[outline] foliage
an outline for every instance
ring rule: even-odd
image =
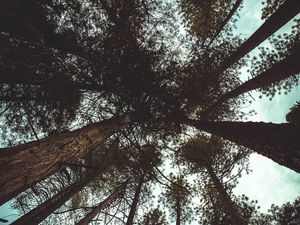
[[[157,208],[156,208],[152,210],[151,210],[143,216],[143,220],[139,222],[139,225],[162,225],[166,224],[166,217],[164,212]]]
[[[212,121],[243,119],[238,109],[244,98],[240,97],[219,106],[213,110],[208,110],[211,103],[240,84],[239,76],[246,60],[242,59],[225,71],[217,72],[222,64],[238,49],[243,40],[233,31],[242,0],[206,0],[202,1],[188,0],[169,1],[163,0],[70,0],[51,1],[37,0],[1,0],[0,8],[0,107],[2,147],[60,133],[118,115],[129,114],[131,122],[124,130],[118,131],[102,146],[98,146],[82,159],[69,165],[67,169],[50,177],[18,196],[12,204],[24,214],[75,182],[99,173],[85,188],[47,219],[48,224],[67,223],[77,221],[104,198],[112,187],[128,179],[127,189],[92,222],[107,224],[124,224],[139,180],[144,181],[139,200],[139,209],[143,209],[152,202],[151,184],[162,183],[157,173],[159,166],[170,158],[163,158],[166,148],[175,149],[174,143],[178,141],[181,147],[175,154],[177,158],[187,169],[183,175],[198,173],[197,191],[202,195],[201,222],[205,224],[231,224],[218,191],[206,168],[211,168],[232,199],[238,206],[247,221],[272,221],[271,215],[259,215],[254,202],[243,196],[236,198],[231,193],[243,171],[248,172],[248,150],[214,136],[196,135],[187,141],[181,134],[191,132],[181,124],[181,118],[186,117]],[[161,199],[170,211],[172,220],[180,215],[181,223],[188,223],[193,219],[192,200],[194,193],[187,180],[179,176],[172,176]],[[251,71],[255,76],[299,49],[299,20],[296,21],[291,33],[270,38],[270,42],[274,50],[262,48],[258,59],[253,59]],[[293,77],[260,90],[271,98],[277,90],[289,91],[298,81],[298,76]],[[146,213],[139,224],[164,224],[168,222],[164,213],[157,208]],[[286,222],[286,218],[294,216],[293,206],[287,205],[284,209],[273,207],[273,215]],[[283,1],[267,0],[262,17],[268,18]],[[297,105],[289,115],[295,112]]]
[[[297,102],[291,107],[289,112],[286,115],[286,120],[291,123],[299,123],[300,121],[300,101]]]
[[[270,40],[270,47],[260,47],[258,48],[260,52],[258,57],[254,56],[251,61],[251,75],[254,77],[264,71],[271,68],[276,62],[279,62],[288,56],[295,52],[299,52],[300,40],[300,35],[299,31],[300,25],[300,19],[295,19],[294,24],[290,33],[285,33],[271,36]],[[266,87],[259,89],[263,95],[266,95],[271,101],[277,92],[280,96],[281,93],[287,94],[294,87],[299,84],[299,74],[296,74],[278,82],[272,84]]]
[[[162,199],[160,201],[168,208],[170,208],[170,218],[172,221],[176,221],[179,219],[180,223],[183,224],[189,223],[193,219],[193,215],[192,210],[190,206],[191,202],[191,188],[185,179],[179,177],[175,177],[175,176],[171,174],[171,179],[172,183],[165,189],[165,193],[162,195]]]

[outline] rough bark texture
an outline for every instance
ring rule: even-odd
[[[300,0],[287,0],[258,28],[252,35],[227,59],[223,63],[217,73],[219,73],[225,70],[256,47],[290,20],[297,15],[300,11]]]
[[[206,164],[206,169],[219,194],[222,202],[223,208],[226,213],[229,217],[232,225],[247,225],[243,217],[239,211],[237,205],[233,202],[228,194],[225,189],[223,185],[220,181],[218,177],[216,175],[212,167],[208,164]]]
[[[124,126],[129,120],[128,116],[121,116],[123,117],[109,119],[104,121],[92,124],[77,130],[57,135],[50,136],[40,140],[31,142],[17,146],[0,150],[0,171],[1,175],[0,186],[0,205],[38,182],[59,171],[66,167],[65,162],[70,163],[75,162],[116,131]]]
[[[260,154],[269,158],[283,166],[287,167],[299,173],[300,171],[300,124],[291,124],[289,123],[277,124],[258,122],[239,122],[221,121],[217,122],[201,121],[186,119],[183,123],[194,126],[196,128],[221,137],[236,143],[236,144],[244,146]]]
[[[106,170],[110,168],[111,164],[110,164],[109,160],[100,163],[95,167],[89,169],[88,174],[86,177],[79,180],[69,186],[46,201],[18,219],[11,225],[34,224],[39,224],[71,198],[85,187],[91,182],[96,179],[98,175],[105,173]]]
[[[125,182],[114,190],[111,195],[110,195],[103,201],[97,206],[92,209],[86,216],[77,223],[75,224],[78,225],[88,225],[95,216],[100,213],[100,211],[107,207],[124,189],[126,187],[127,181]]]
[[[144,172],[141,177],[137,186],[131,206],[129,214],[127,220],[126,225],[133,225],[135,213],[136,213],[137,206],[143,183],[144,183],[144,179],[146,174]]]

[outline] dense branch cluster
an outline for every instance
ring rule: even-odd
[[[260,213],[255,201],[245,196],[235,196],[233,192],[241,175],[249,172],[248,161],[250,153],[254,151],[288,168],[300,173],[299,101],[286,116],[289,123],[275,124],[252,122],[243,122],[246,113],[240,109],[248,98],[247,92],[257,90],[271,98],[282,91],[287,92],[298,84],[300,68],[299,18],[294,19],[291,31],[277,36],[272,35],[300,12],[300,2],[294,0],[266,1],[262,13],[264,24],[247,39],[242,38],[235,30],[243,0],[84,0],[27,0],[0,0],[0,93],[1,142],[0,157],[0,205],[10,200],[11,206],[21,214],[12,224],[91,224],[161,225],[174,222],[178,225],[197,221],[201,224],[223,225],[270,224],[297,224],[299,220],[299,199],[282,207],[273,206],[267,215]],[[258,57],[244,57],[268,38],[271,47],[260,46]],[[241,83],[240,77],[247,65],[252,76],[248,81]],[[168,175],[168,171],[177,171]],[[0,218],[0,223],[7,220]],[[155,206],[157,197],[159,205]]]

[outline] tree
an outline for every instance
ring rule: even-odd
[[[135,190],[133,199],[131,205],[130,210],[126,223],[126,225],[132,225],[134,221],[134,217],[136,212],[139,199],[142,188],[143,183],[144,185],[146,173],[142,173],[139,179]]]
[[[286,120],[291,123],[299,123],[300,121],[300,101],[299,101],[297,102],[296,102],[294,106],[291,107],[289,112],[286,115]]]
[[[104,200],[97,206],[92,209],[87,215],[78,222],[77,221],[77,225],[88,225],[91,220],[102,210],[108,205],[126,188],[126,183],[127,185],[128,181],[126,181],[122,183],[122,184],[115,188],[115,190]]]
[[[139,222],[139,225],[163,225],[167,223],[165,214],[158,208],[156,208],[151,210],[143,216],[143,220]]]
[[[299,197],[297,197],[292,203],[288,202],[284,204],[281,206],[277,206],[273,204],[271,206],[267,213],[256,213],[253,217],[251,221],[251,225],[275,224],[282,225],[294,225],[299,224],[300,220],[300,216],[299,212],[300,206],[299,202]]]
[[[229,99],[234,98],[242,94],[255,89],[267,87],[273,83],[283,80],[291,76],[298,74],[300,71],[300,67],[298,63],[300,57],[299,50],[297,47],[292,54],[274,65],[269,69],[265,71],[253,78],[243,83],[239,86],[220,97],[215,104],[211,107],[213,108],[218,106]]]
[[[98,146],[92,151],[83,158],[84,163],[73,164],[69,164],[69,167],[73,169],[76,173],[71,175],[75,176],[75,181],[68,186],[61,190],[56,194],[45,201],[12,223],[13,224],[27,224],[31,223],[38,224],[44,220],[52,213],[58,209],[70,199],[72,198],[80,192],[86,187],[97,180],[103,180],[103,176],[106,174],[124,167],[126,165],[117,165],[120,161],[119,159],[124,156],[119,150],[112,147],[107,147],[104,145]],[[41,190],[35,190],[35,195],[40,195]],[[29,200],[31,199],[26,199],[24,203],[33,202]],[[67,172],[70,180],[73,177]],[[56,180],[52,181],[58,186]],[[49,196],[53,195],[50,190]],[[16,204],[20,207],[20,203]],[[103,161],[100,163],[97,161]],[[65,180],[64,183],[68,183]],[[49,184],[49,178],[48,181]]]
[[[212,44],[220,33],[232,18],[236,12],[240,5],[242,1],[238,0],[234,2],[232,1],[202,1],[200,2],[188,0],[181,0],[180,4],[183,15],[183,19],[190,33],[198,38],[202,42],[201,47],[205,46],[206,50]]]
[[[189,185],[185,179],[179,177],[175,177],[175,176],[171,174],[171,180],[172,182],[166,188],[165,192],[162,196],[162,200],[163,204],[171,209],[171,216],[172,220],[175,220],[176,224],[177,225],[184,224],[191,220],[192,218],[192,213],[190,208],[191,198],[190,200],[191,189]]]
[[[284,124],[277,124],[258,122],[242,122],[220,121],[211,122],[209,121],[201,121],[189,119],[182,119],[183,123],[196,127],[196,128],[231,141],[237,144],[248,148],[262,155],[271,159],[279,164],[298,172],[300,172],[299,157],[299,148],[300,144],[299,137],[299,131],[300,127],[296,124],[282,123]]]
[[[204,188],[208,190],[209,199],[213,206],[213,211],[217,220],[224,211],[233,225],[243,224],[247,224],[236,203],[232,200],[230,195],[222,179],[231,175],[233,168],[240,164],[244,170],[245,164],[242,159],[246,157],[247,153],[243,153],[243,150],[233,151],[233,146],[226,144],[222,139],[212,136],[209,138],[205,136],[198,136],[190,140],[179,149],[179,155],[190,164],[191,170],[195,172],[202,172],[207,173],[208,178],[202,175],[202,180],[208,180],[208,182]],[[216,207],[217,201],[224,208],[219,213]],[[235,179],[227,178],[230,180],[237,180]],[[239,169],[238,176],[241,172]],[[210,187],[212,183],[214,185]],[[210,223],[207,220],[206,223]]]
[[[240,47],[241,39],[230,31],[234,24],[233,16],[241,2],[237,0],[215,1],[181,1],[188,10],[184,13],[193,15],[194,24],[200,24],[199,29],[194,29],[199,35],[195,38],[178,31],[182,24],[173,22],[179,20],[178,1],[112,0],[60,1],[29,0],[28,4],[18,0],[3,0],[0,4],[0,20],[1,38],[6,42],[1,42],[0,50],[1,96],[1,110],[8,119],[3,121],[3,126],[16,132],[31,133],[38,138],[45,132],[39,125],[46,119],[43,127],[47,128],[53,118],[59,118],[68,130],[73,126],[89,125],[81,129],[56,135],[23,145],[4,149],[0,154],[0,172],[4,175],[0,183],[1,196],[6,195],[4,202],[26,188],[31,187],[33,193],[37,190],[33,185],[52,174],[80,161],[89,152],[113,132],[123,127],[122,122],[113,120],[106,121],[105,126],[95,122],[100,121],[113,115],[123,115],[129,113],[132,122],[126,131],[118,133],[120,145],[129,155],[129,167],[117,173],[123,179],[116,179],[122,183],[124,176],[131,177],[133,182],[127,185],[127,190],[100,213],[99,220],[109,223],[108,218],[122,223],[127,220],[127,224],[133,224],[145,197],[146,184],[154,177],[158,160],[149,160],[148,154],[157,156],[156,151],[142,150],[152,146],[144,143],[155,142],[161,151],[173,144],[177,138],[182,141],[180,134],[186,127],[181,124],[189,124],[224,137],[253,149],[299,171],[299,157],[297,151],[292,151],[299,143],[296,139],[300,129],[294,124],[279,126],[251,123],[225,122],[202,122],[182,119],[176,115],[181,111],[186,117],[213,120],[237,120],[237,105],[233,100],[210,112],[208,116],[203,115],[203,111],[213,102],[238,85],[237,73],[244,63],[240,58],[273,33],[299,10],[298,3],[287,0],[245,44]],[[107,194],[98,187],[94,189],[88,186],[90,200],[95,202],[85,207],[78,203],[81,196],[72,198],[72,210],[76,222],[94,207],[96,214],[99,201],[94,201],[102,193],[101,199],[105,199]],[[190,199],[185,190],[178,189],[178,185],[172,188],[172,208],[176,214],[178,223],[185,220],[185,205]],[[112,175],[107,178],[103,189],[112,190],[116,185]],[[73,124],[56,111],[64,112],[65,107],[72,112]],[[47,106],[47,102],[54,102],[62,107]],[[289,146],[290,150],[282,155],[284,146]],[[29,179],[23,183],[19,180],[25,175]],[[72,98],[76,100],[76,104],[63,104],[72,102]],[[25,125],[27,129],[13,129]],[[280,138],[274,137],[275,133],[279,133]],[[266,150],[261,150],[261,146],[267,146]],[[261,133],[257,132],[257,127],[261,129]],[[230,26],[225,26],[230,19]],[[198,44],[202,40],[201,49]],[[262,133],[268,135],[265,139]],[[192,218],[187,214],[187,220]]]
[[[2,149],[0,154],[1,166],[1,173],[5,175],[1,180],[1,195],[0,202],[1,204],[40,181],[46,178],[54,173],[59,171],[66,167],[66,163],[70,163],[75,162],[115,132],[123,127],[123,126],[130,121],[128,116],[121,117],[115,118],[92,124],[77,130],[57,135],[52,136],[36,141],[31,142],[11,148]]]
[[[226,59],[217,71],[217,73],[225,70],[233,64],[252,50],[276,31],[282,26],[290,20],[299,13],[300,9],[300,3],[292,0],[286,0],[264,23],[261,27],[248,38],[230,57]]]
[[[134,193],[132,201],[130,206],[130,210],[127,218],[126,225],[131,225],[134,223],[134,219],[142,190],[143,186],[148,182],[152,180],[154,175],[154,168],[160,164],[161,162],[160,154],[157,150],[154,144],[146,144],[137,149],[138,151],[132,153],[135,155],[135,159],[132,163],[132,170],[133,168],[132,175],[137,178],[135,178],[137,182],[134,186]]]

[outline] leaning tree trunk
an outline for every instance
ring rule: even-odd
[[[229,13],[224,20],[223,20],[215,34],[211,39],[207,46],[206,47],[207,50],[210,46],[219,35],[222,31],[224,28],[232,18],[233,16],[236,12],[240,6],[242,2],[242,0],[236,0],[236,1]]]
[[[189,119],[182,119],[183,123],[196,127],[196,128],[221,137],[236,143],[236,144],[244,146],[258,153],[271,159],[281,165],[289,168],[299,173],[300,171],[300,124],[291,124],[289,123],[277,124],[258,122],[242,122],[220,121],[216,122],[204,121],[200,121]]]
[[[259,27],[259,28],[228,58],[222,63],[220,67],[215,73],[220,73],[224,71],[256,47],[285,24],[294,17],[300,12],[300,0],[286,0],[260,27]]]
[[[136,188],[133,200],[131,206],[129,214],[127,220],[126,225],[133,225],[135,213],[136,213],[137,206],[139,199],[139,198],[141,191],[143,183],[144,185],[146,173],[143,173],[140,178],[139,181],[139,182]]]
[[[109,160],[104,160],[106,161],[102,162],[95,167],[91,168],[87,167],[87,169],[93,169],[93,171],[89,170],[87,176],[77,181],[66,188],[35,208],[12,223],[12,225],[33,224],[39,224],[55,211],[76,194],[78,193],[91,182],[97,179],[98,175],[105,173],[106,170],[110,168],[111,164],[110,164]]]
[[[88,225],[94,217],[98,214],[105,208],[123,191],[126,186],[128,182],[129,181],[126,181],[123,183],[118,187],[103,201],[97,206],[92,209],[86,216],[77,223],[75,224],[78,225]]]
[[[267,87],[273,83],[283,80],[300,72],[300,47],[294,51],[294,53],[274,65],[269,69],[265,71],[253,78],[245,82],[236,88],[220,97],[217,102],[210,106],[204,113],[205,114],[212,110],[223,103],[232,98],[237,97],[242,94],[255,89]]]
[[[205,167],[211,179],[217,190],[220,195],[220,200],[221,198],[223,208],[225,213],[229,216],[232,225],[245,225],[247,224],[241,213],[239,212],[238,207],[231,199],[227,192],[226,192],[225,188],[216,175],[212,167],[208,164],[206,164]]]
[[[115,132],[123,127],[123,126],[130,121],[128,116],[121,116],[121,117],[109,119],[104,121],[92,124],[77,130],[47,137],[43,139],[0,150],[0,172],[1,176],[0,181],[0,204],[2,204],[13,197],[42,180],[66,167],[66,163],[70,163],[75,162]]]
[[[11,224],[12,225],[34,224],[39,224],[44,220],[51,214],[59,208],[66,202],[76,194],[79,192],[92,181],[97,176],[91,176],[85,179],[82,179],[72,184],[68,187],[62,191],[58,193],[26,214],[21,217]]]

